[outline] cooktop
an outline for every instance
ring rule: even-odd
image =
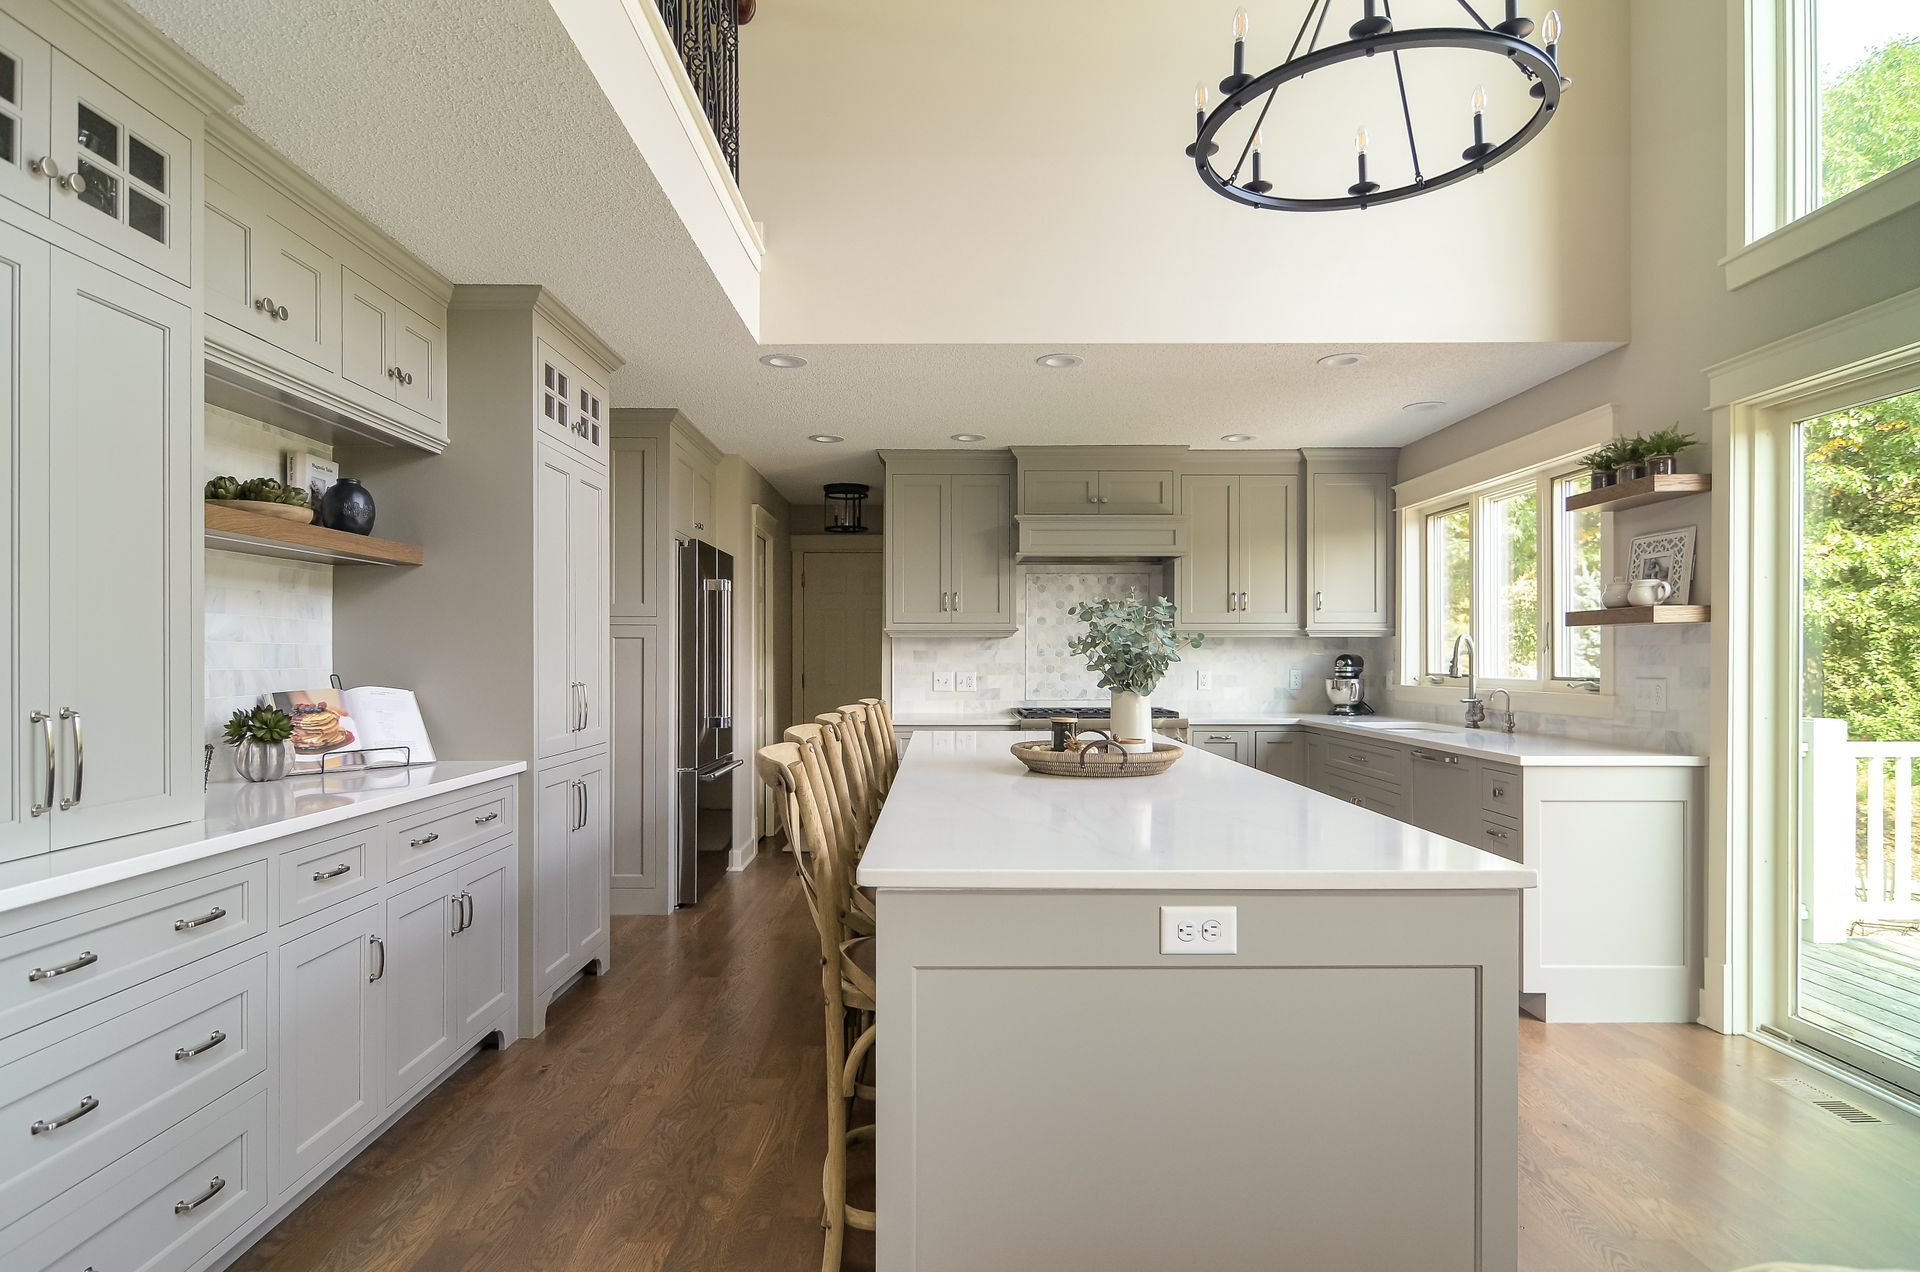
[[[1046,720],[1055,716],[1070,717],[1079,719],[1108,718],[1111,713],[1108,706],[1068,706],[1064,707],[1023,707],[1015,709],[1016,717],[1025,720]],[[1154,718],[1167,719],[1178,718],[1179,713],[1172,708],[1156,707],[1151,710]]]

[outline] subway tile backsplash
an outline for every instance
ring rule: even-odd
[[[205,725],[207,741],[219,742],[224,723],[234,710],[254,705],[259,695],[279,689],[324,684],[332,671],[332,567],[208,548],[205,561]],[[217,475],[284,477],[284,454],[302,449],[331,458],[330,448],[211,404],[205,409],[205,443],[202,479]],[[216,759],[215,778],[230,774]]]

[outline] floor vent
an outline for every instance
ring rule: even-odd
[[[1771,1079],[1777,1086],[1852,1125],[1866,1125],[1881,1124],[1883,1119],[1804,1080],[1792,1077]]]

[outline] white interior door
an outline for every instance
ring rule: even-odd
[[[51,414],[53,441],[51,473],[51,678],[53,710],[62,716],[62,804],[52,830],[56,849],[193,820],[200,812],[198,651],[194,643],[195,572],[201,554],[198,477],[192,470],[194,378],[198,374],[191,313],[186,307],[64,252],[53,253]]]
[[[49,851],[55,783],[53,706],[47,678],[49,620],[48,491],[48,304],[51,249],[40,240],[0,224],[0,385],[0,407],[10,444],[0,448],[0,561],[14,563],[8,585],[8,612],[0,620],[0,766],[6,799],[0,810],[0,862]]]
[[[801,559],[802,584],[796,618],[801,628],[800,700],[802,721],[865,697],[877,696],[880,689],[883,598],[883,555],[876,552],[803,552]]]

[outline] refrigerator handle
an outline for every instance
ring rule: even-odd
[[[708,717],[713,727],[728,728],[732,727],[732,694],[731,649],[733,633],[732,594],[733,588],[731,580],[711,579],[705,581],[705,589],[717,594],[716,603],[719,614],[719,637],[717,649],[702,641],[702,654],[718,657],[718,665],[714,679],[716,694],[715,709]]]

